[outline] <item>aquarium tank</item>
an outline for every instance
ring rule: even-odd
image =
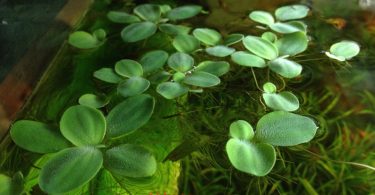
[[[0,4],[0,37],[2,54],[0,72],[0,195],[37,195],[41,194],[94,195],[128,194],[171,195],[310,194],[375,194],[375,87],[373,77],[375,66],[375,0],[177,0],[57,0],[52,2],[45,0],[2,0]]]

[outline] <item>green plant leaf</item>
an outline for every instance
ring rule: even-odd
[[[180,34],[176,36],[173,41],[172,44],[177,51],[182,52],[189,53],[193,52],[199,48],[200,46],[200,42],[194,36],[186,34]]]
[[[122,23],[126,24],[131,23],[141,22],[141,21],[137,16],[120,11],[109,11],[107,14],[107,18],[111,21],[115,23]]]
[[[71,148],[65,149],[55,154],[42,168],[40,174],[39,181],[39,185],[41,189],[49,194],[56,194],[65,193],[75,189],[85,184],[91,180],[98,173],[102,166],[103,162],[103,157],[101,152],[97,149],[93,147],[75,147]]]
[[[271,32],[265,32],[261,35],[261,39],[262,38],[272,43],[273,43],[278,39],[276,35],[277,34],[275,34]]]
[[[200,63],[199,63],[197,67],[194,69],[197,71],[201,71],[209,73],[215,75],[219,77],[225,74],[229,71],[230,67],[230,65],[228,62],[224,61],[204,61]]]
[[[181,25],[167,24],[162,24],[159,26],[159,30],[164,33],[175,36],[181,34],[188,34],[190,32],[191,28],[186,26]]]
[[[141,146],[130,144],[124,144],[119,146],[111,148],[105,152],[105,158],[104,167],[112,173],[117,176],[131,177],[136,178],[145,177],[149,177],[155,174],[157,167],[157,163],[155,158],[153,154],[145,148]]]
[[[151,117],[154,109],[155,104],[155,100],[152,96],[145,94],[134,96],[128,98],[119,104],[114,107],[109,113],[107,117],[107,127],[108,135],[113,138],[129,134],[133,132],[141,127],[147,123]]]
[[[127,77],[142,76],[143,74],[143,69],[141,64],[136,61],[128,59],[123,59],[115,63],[115,69],[116,73],[122,76]]]
[[[161,16],[161,11],[160,6],[153,4],[143,4],[134,8],[134,13],[142,19],[147,21],[154,22],[158,22]]]
[[[184,72],[183,73],[192,69],[194,64],[194,59],[188,54],[180,52],[176,52],[169,57],[168,62],[167,62],[169,67],[176,71],[180,72]]]
[[[258,37],[252,36],[247,36],[243,39],[243,43],[246,49],[247,49],[256,55],[269,60],[272,60],[278,57],[278,50],[275,45],[268,41]]]
[[[237,43],[241,41],[243,41],[241,40],[245,37],[244,36],[243,34],[233,33],[235,34],[231,34],[227,36],[224,40],[224,45],[229,46]]]
[[[172,76],[174,82],[178,82],[182,81],[185,77],[185,74],[180,72],[175,72],[177,73],[173,74],[173,78]]]
[[[230,124],[230,136],[234,138],[245,140],[251,140],[254,136],[254,131],[252,127],[247,121],[242,120],[238,120]]]
[[[274,147],[268,144],[264,143],[253,143],[243,140],[232,138],[227,142],[226,146],[226,150],[230,161],[233,166],[237,169],[243,172],[251,174],[257,176],[264,176],[268,174],[272,169],[275,163],[276,159],[276,153]]]
[[[329,52],[325,52],[325,53],[329,58],[337,60],[342,62],[346,60],[345,57],[341,56],[336,56],[332,54]]]
[[[159,5],[162,15],[166,14],[167,13],[171,10],[172,10],[171,6],[167,4],[162,4],[164,5]]]
[[[231,56],[232,61],[239,65],[249,67],[255,67],[262,68],[266,67],[266,64],[265,60],[255,55],[248,53],[250,52],[239,51],[234,53]]]
[[[188,93],[189,89],[189,88],[179,83],[175,82],[165,82],[158,85],[156,91],[165,98],[168,99],[173,99],[181,96]]]
[[[274,110],[278,110],[289,111],[289,112],[297,110],[299,107],[299,103],[298,99],[294,94],[290,92],[284,91],[285,92],[277,93],[264,93],[262,96],[264,101],[267,106]]]
[[[201,6],[195,5],[187,5],[185,6],[181,6],[173,9],[167,13],[167,17],[171,20],[181,20],[190,18],[195,16],[201,12],[202,8]]]
[[[272,15],[268,12],[262,11],[253,11],[249,14],[249,18],[256,22],[267,25],[270,25],[274,23],[274,19]]]
[[[112,68],[101,68],[93,73],[93,76],[98,79],[105,82],[112,83],[118,83],[124,79],[118,75]]]
[[[297,32],[293,33],[284,35],[281,39],[277,40],[275,44],[278,48],[279,52],[279,55],[288,55],[292,56],[300,53],[306,50],[308,45],[308,39],[305,33],[301,32]]]
[[[198,40],[207,45],[211,46],[216,45],[220,42],[222,37],[220,33],[217,31],[213,29],[205,28],[195,28],[197,29],[193,30],[193,34]]]
[[[304,22],[300,21],[290,21],[285,23],[293,26],[297,28],[302,32],[306,33],[307,30],[307,26]]]
[[[118,84],[117,88],[117,92],[124,97],[128,97],[142,94],[144,92],[149,88],[150,84],[150,83],[148,80],[141,77],[140,77],[134,76],[136,77],[131,77],[128,79]]]
[[[13,141],[20,147],[29,151],[39,153],[52,153],[68,147],[71,145],[60,133],[58,129],[40,122],[33,121],[29,120],[19,120],[12,125],[10,129],[10,134]]]
[[[108,104],[109,102],[109,100],[105,97],[92,94],[85,94],[81,96],[78,101],[80,105],[82,105],[94,108],[101,108]]]
[[[300,31],[300,28],[293,25],[286,23],[282,23],[279,22],[275,23],[269,26],[272,30],[279,33],[286,34],[298,32]]]
[[[60,121],[60,128],[62,135],[72,143],[77,146],[96,145],[101,143],[105,135],[106,131],[106,124],[105,119],[103,115],[99,110],[89,107],[81,105],[77,105],[68,108],[63,114]]]
[[[275,85],[273,83],[269,82],[268,82],[263,85],[263,89],[265,93],[275,93],[277,89]]]
[[[273,60],[268,63],[269,68],[273,71],[277,73],[286,78],[294,78],[300,75],[302,71],[302,66],[299,64],[293,61],[291,61],[287,59],[282,58],[278,58],[274,60]]]
[[[307,142],[314,138],[317,128],[313,120],[307,117],[283,111],[275,111],[265,115],[258,121],[254,139],[260,142],[268,143],[272,145],[279,146],[291,146],[296,145]]]
[[[220,79],[216,76],[212,74],[206,72],[200,71],[195,71],[191,74],[186,76],[183,82],[190,85],[201,87],[211,87],[220,84]]]
[[[155,73],[149,77],[148,78],[149,81],[153,84],[157,84],[168,81],[172,75],[169,72],[165,71],[160,71]]]
[[[284,21],[289,20],[300,19],[306,17],[309,11],[309,9],[307,6],[301,5],[291,5],[287,6],[284,6],[277,9],[276,8],[275,15],[277,20]]]
[[[150,73],[158,70],[162,68],[165,64],[169,56],[169,55],[166,51],[160,50],[156,50],[148,52],[142,56],[139,62],[142,65],[143,71],[146,75],[146,73]]]
[[[220,45],[216,45],[218,46],[210,47],[209,47],[205,49],[206,53],[208,53],[210,55],[218,57],[225,57],[230,55],[236,51],[234,50],[236,49],[232,48],[226,46]]]
[[[358,44],[356,42],[352,41],[342,41],[332,45],[330,48],[330,53],[335,56],[342,57],[343,57],[347,60],[348,60],[355,56],[360,52],[360,48]]]
[[[93,32],[93,36],[98,40],[100,41],[104,41],[107,35],[105,30],[103,29],[98,29]]]
[[[134,23],[127,26],[121,31],[121,36],[124,42],[135,42],[146,39],[147,38],[151,36],[156,33],[157,28],[156,24],[146,21],[147,22]]]
[[[76,31],[69,35],[68,41],[71,45],[80,49],[89,49],[94,48],[98,46],[100,42],[91,34],[83,31]]]
[[[1,186],[0,190],[0,194],[3,195],[15,195],[12,192],[12,180],[9,176],[2,174],[0,174],[0,186]]]

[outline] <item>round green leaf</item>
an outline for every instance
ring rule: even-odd
[[[231,34],[227,36],[224,40],[224,45],[229,46],[237,43],[241,41],[243,41],[241,40],[245,37],[244,36],[243,34],[233,33],[235,34]]]
[[[140,17],[142,19],[148,21],[154,22],[158,22],[160,18],[161,14],[161,11],[160,6],[153,4],[143,4],[134,8],[134,13]]]
[[[186,26],[181,25],[167,24],[162,24],[159,26],[159,30],[164,33],[175,36],[181,34],[188,34],[190,32],[191,28]]]
[[[170,5],[166,4],[162,4],[164,5],[159,5],[161,12],[163,15],[167,13],[172,9]]]
[[[104,41],[107,35],[105,30],[103,29],[98,29],[93,32],[93,36],[98,40],[100,41]]]
[[[278,50],[275,45],[268,41],[258,37],[252,36],[247,36],[243,39],[243,43],[246,48],[247,49],[256,55],[269,60],[272,60],[278,57]]]
[[[200,63],[199,63],[197,67],[195,69],[196,71],[200,71],[207,72],[214,75],[218,76],[218,77],[223,75],[227,73],[228,72],[230,68],[230,64],[228,62],[224,61],[204,61]]]
[[[222,37],[220,33],[217,31],[213,29],[205,28],[196,28],[193,32],[193,34],[198,40],[207,45],[214,46],[212,45],[217,45],[221,40]]]
[[[149,81],[153,84],[157,84],[168,81],[170,79],[171,75],[169,72],[165,71],[160,71],[158,72],[157,72],[153,74],[149,77],[148,78]]]
[[[266,67],[266,63],[265,60],[255,55],[249,53],[249,52],[240,51],[232,54],[231,57],[232,61],[239,65],[249,67],[255,67],[262,68]]]
[[[356,42],[352,41],[342,41],[332,45],[330,48],[330,53],[336,56],[343,57],[347,60],[350,59],[355,56],[360,52],[360,48],[358,44]]]
[[[98,46],[100,42],[92,35],[89,33],[82,31],[76,31],[69,35],[68,41],[71,45],[80,49],[89,49],[94,48]]]
[[[147,22],[134,23],[127,26],[121,31],[121,35],[122,39],[126,42],[135,42],[146,39],[147,38],[151,36],[156,33],[157,28],[156,24],[146,21]]]
[[[277,39],[277,37],[274,33],[270,32],[265,32],[261,35],[261,39],[262,38],[270,42],[274,43]]]
[[[285,23],[293,26],[297,28],[302,32],[306,33],[307,30],[307,26],[304,22],[300,21],[290,21]]]
[[[123,80],[123,78],[122,78],[118,75],[116,73],[112,68],[102,68],[94,72],[93,76],[98,79],[105,82],[112,83],[117,83]]]
[[[275,93],[277,89],[275,85],[273,83],[269,82],[268,82],[263,85],[263,89],[265,93]]]
[[[270,13],[263,11],[253,11],[249,14],[249,18],[256,22],[267,25],[270,25],[274,23],[274,19],[272,15]]]
[[[107,14],[107,18],[111,21],[115,23],[124,23],[124,24],[140,22],[141,21],[138,17],[131,14],[125,13],[127,12],[115,11],[109,11]]]
[[[60,128],[62,135],[75,145],[78,146],[92,145],[96,145],[101,143],[105,135],[106,131],[106,124],[105,119],[103,115],[100,111],[93,108],[81,105],[76,105],[78,106],[73,106],[69,108],[64,112],[60,121]]]
[[[246,140],[251,140],[254,136],[254,131],[252,127],[247,121],[242,120],[238,120],[230,124],[230,136],[234,138]]]
[[[193,36],[186,34],[180,34],[176,36],[173,41],[172,44],[177,51],[181,52],[190,53],[196,50],[200,47],[200,42]]]
[[[297,27],[293,25],[287,23],[283,23],[277,22],[278,23],[271,24],[269,27],[274,31],[279,33],[286,34],[298,32],[300,31],[300,28]]]
[[[32,152],[41,153],[53,153],[70,146],[70,143],[60,134],[59,130],[43,123],[34,121],[26,120],[19,120],[12,125],[10,129],[10,134],[12,139],[19,147],[23,148]]]
[[[41,189],[49,194],[56,194],[65,193],[75,189],[89,182],[98,173],[102,166],[103,162],[103,157],[101,152],[97,149],[93,147],[77,147],[65,149],[55,154],[42,168],[40,174],[39,181],[39,185]]]
[[[116,73],[122,76],[127,77],[142,76],[143,74],[143,69],[141,64],[136,61],[127,59],[125,59],[118,61],[115,65],[115,69]]]
[[[108,104],[109,102],[109,100],[104,97],[92,94],[85,94],[81,96],[78,101],[80,105],[82,105],[94,108],[101,108]]]
[[[212,47],[210,47],[205,49],[206,53],[208,53],[210,55],[218,57],[225,57],[230,55],[236,51],[234,50],[236,49],[232,48],[226,46],[220,45]]]
[[[148,52],[142,56],[139,62],[142,66],[143,70],[144,73],[148,73],[153,72],[162,68],[165,64],[169,56],[169,55],[166,51],[160,50],[156,50]]]
[[[173,81],[178,82],[182,81],[185,77],[185,74],[180,72],[175,72],[177,73],[173,74]]]
[[[129,144],[124,144],[110,149],[105,152],[105,160],[104,164],[105,168],[109,170],[112,173],[117,176],[131,177],[136,178],[145,177],[149,177],[153,175],[156,171],[157,167],[157,163],[155,158],[152,153],[145,148],[140,146]]]
[[[189,92],[189,88],[179,83],[175,82],[165,82],[158,85],[156,91],[165,98],[168,99],[173,99],[181,96]]]
[[[243,140],[232,138],[227,142],[226,147],[227,154],[230,161],[233,166],[240,171],[251,174],[257,176],[264,176],[268,174],[272,169],[275,163],[276,159],[276,153],[274,147],[268,144],[264,143],[253,143]]]
[[[273,60],[268,63],[269,68],[273,71],[277,73],[286,78],[292,78],[296,77],[300,75],[302,71],[302,66],[299,64],[293,61],[291,61],[287,59],[282,58],[278,58],[274,60]]]
[[[275,111],[265,115],[258,121],[256,130],[255,135],[255,140],[277,146],[291,146],[296,145],[310,141],[315,135],[317,128],[313,120],[307,117],[283,111]]]
[[[195,71],[191,74],[186,76],[183,82],[190,85],[201,87],[211,87],[220,84],[220,79],[216,76],[212,74],[206,72],[200,71]]]
[[[300,53],[306,50],[308,45],[308,39],[305,33],[301,32],[297,32],[293,33],[284,35],[281,39],[277,40],[275,44],[278,48],[279,52],[279,55],[288,55],[292,56]]]
[[[289,20],[300,19],[306,17],[309,11],[309,9],[307,6],[301,5],[291,5],[289,6],[285,6],[278,8],[275,12],[276,19],[282,21]]]
[[[171,20],[181,20],[190,18],[195,16],[201,12],[202,8],[201,6],[195,5],[188,5],[179,7],[173,9],[167,13],[167,17]]]
[[[148,80],[141,77],[130,77],[130,78],[118,84],[117,91],[118,93],[124,97],[134,96],[137,95],[141,94],[146,91],[149,87],[150,86],[150,82]]]
[[[107,125],[108,135],[113,138],[114,137],[118,137],[127,134],[129,134],[141,127],[147,123],[151,117],[154,109],[155,103],[155,99],[149,95],[143,94],[141,95],[133,96],[128,98],[121,103],[115,106],[109,113],[107,117]]]
[[[169,67],[170,67],[174,70],[180,72],[184,72],[188,71],[192,69],[194,64],[194,59],[188,54],[180,52],[176,52],[169,57],[168,62],[167,62]]]
[[[274,110],[278,110],[289,111],[289,112],[297,110],[299,107],[299,103],[298,99],[293,93],[284,91],[285,92],[277,93],[265,93],[262,95],[266,105],[272,109]]]

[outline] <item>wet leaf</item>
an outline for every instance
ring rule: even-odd
[[[134,131],[138,129],[147,123],[151,117],[154,109],[155,104],[155,100],[152,96],[145,94],[134,96],[128,98],[119,104],[114,107],[109,113],[107,117],[107,127],[108,135],[113,138],[132,133]]]
[[[107,15],[107,18],[111,21],[115,23],[122,23],[126,24],[131,23],[141,22],[141,21],[137,16],[130,14],[129,14],[125,12],[117,11],[109,11]]]
[[[125,59],[118,61],[115,65],[115,69],[116,73],[122,76],[127,77],[142,76],[143,74],[143,69],[141,64],[136,61],[127,59]]]
[[[227,73],[228,72],[230,68],[230,64],[228,62],[224,61],[204,61],[200,63],[199,63],[197,67],[195,69],[196,71],[200,71],[207,72],[214,75],[218,76],[218,77],[223,75]]]
[[[183,82],[190,85],[201,87],[211,87],[220,84],[220,79],[216,76],[212,74],[206,72],[200,71],[194,71],[193,73],[185,77],[184,81]]]
[[[27,120],[19,120],[12,125],[10,129],[10,134],[12,139],[16,144],[18,146],[29,151],[39,153],[52,153],[68,147],[71,145],[68,140],[63,137],[58,129],[43,123],[35,121]]]
[[[282,37],[281,39],[277,40],[275,44],[278,48],[279,52],[279,55],[288,55],[292,56],[301,53],[307,49],[308,44],[308,40],[307,35],[301,32],[297,32],[295,33],[287,34]]]
[[[106,124],[104,116],[100,111],[93,108],[81,105],[77,105],[68,108],[63,114],[60,121],[60,129],[63,136],[75,145],[78,146],[96,145],[101,143],[105,135],[106,131]]]
[[[144,20],[154,22],[158,22],[160,18],[161,14],[161,11],[160,6],[153,4],[142,4],[134,8],[134,13],[138,16]]]
[[[185,6],[181,6],[173,9],[167,13],[167,17],[171,20],[181,20],[190,18],[195,16],[201,12],[202,8],[201,6],[195,5],[187,5]]]
[[[260,142],[262,142],[277,146],[291,146],[296,145],[307,142],[314,138],[317,128],[313,120],[307,117],[283,111],[275,111],[265,115],[258,121],[255,135],[254,139]]]
[[[247,36],[243,39],[243,43],[246,48],[247,49],[253,53],[258,56],[266,59],[271,60],[275,59],[278,55],[278,50],[275,45],[268,41],[258,37],[252,36]]]
[[[156,50],[148,52],[142,56],[139,62],[142,66],[144,74],[145,73],[150,73],[160,69],[164,66],[169,56],[169,55],[166,51],[160,50]]]
[[[253,11],[249,14],[249,18],[256,22],[267,25],[270,25],[274,23],[274,19],[272,15],[270,13],[263,11]]]
[[[236,49],[232,48],[226,46],[220,45],[212,47],[209,47],[205,49],[206,53],[208,53],[210,55],[218,57],[225,57],[230,55],[236,51],[234,50]]]
[[[276,19],[282,21],[289,20],[300,19],[306,17],[309,11],[309,9],[307,6],[301,5],[291,5],[289,6],[285,6],[278,8],[275,12]]]
[[[241,40],[245,37],[244,36],[243,34],[233,33],[235,34],[231,34],[227,36],[224,40],[224,45],[229,46],[237,43],[241,41],[243,41]]]
[[[190,32],[191,28],[183,25],[166,24],[162,24],[159,26],[159,30],[164,33],[175,36],[181,34],[188,34]]]
[[[245,140],[251,140],[254,136],[254,131],[252,127],[247,121],[242,120],[238,120],[230,124],[230,136],[234,138]]]
[[[89,182],[99,171],[102,166],[103,161],[103,157],[101,152],[97,149],[93,147],[77,147],[65,149],[55,154],[42,168],[40,174],[39,181],[39,185],[43,191],[49,194],[56,194],[65,193],[75,189]]]
[[[299,101],[297,97],[292,93],[290,92],[284,91],[280,93],[264,93],[262,96],[264,101],[267,106],[274,110],[280,110],[287,111],[291,112],[297,110],[299,107]]]
[[[111,148],[105,152],[105,160],[104,164],[105,168],[109,170],[112,173],[117,176],[131,177],[136,178],[145,177],[149,177],[155,174],[157,167],[157,163],[152,153],[145,148],[137,145],[129,144],[124,144],[119,146]]]
[[[83,31],[76,31],[69,35],[68,41],[71,45],[80,49],[89,49],[94,48],[98,46],[100,42],[91,34]]]
[[[240,51],[232,54],[231,57],[232,61],[239,65],[249,67],[256,67],[261,68],[266,67],[266,63],[265,60],[255,55],[249,53],[249,52]]]
[[[148,80],[141,77],[140,77],[134,76],[136,77],[131,77],[128,79],[118,84],[117,88],[117,92],[124,97],[128,97],[142,94],[144,92],[149,88],[150,84],[150,83]]]
[[[151,36],[156,33],[157,28],[156,24],[146,21],[147,22],[134,23],[127,26],[121,31],[121,36],[124,42],[135,42],[146,39],[147,38]]]
[[[173,41],[172,44],[177,51],[182,52],[189,53],[193,52],[199,48],[200,46],[200,42],[194,36],[186,34],[180,34],[176,36]]]
[[[205,28],[196,28],[193,32],[193,34],[198,40],[207,45],[211,46],[216,45],[220,42],[222,37],[220,33],[217,31],[213,29]]]
[[[252,143],[244,140],[240,140],[235,138],[231,138],[226,145],[226,150],[230,161],[233,166],[237,169],[243,172],[251,174],[257,176],[264,176],[268,174],[272,169],[275,163],[276,159],[276,155],[275,150],[271,145],[264,143]]]
[[[112,83],[117,83],[123,80],[123,78],[118,75],[112,68],[102,68],[94,72],[93,76],[98,79],[105,82]]]
[[[188,54],[180,52],[176,52],[170,56],[167,63],[168,63],[169,67],[176,71],[180,72],[184,72],[183,73],[192,69],[194,64],[194,59]]]
[[[104,97],[93,94],[85,94],[81,96],[78,101],[80,105],[82,105],[94,108],[101,108],[108,104],[109,102],[109,100]]]
[[[189,89],[189,88],[179,83],[175,82],[165,82],[158,85],[156,91],[165,98],[168,99],[173,99],[181,96],[188,93]]]
[[[269,68],[273,71],[277,73],[286,78],[292,78],[296,77],[300,75],[302,71],[302,66],[299,64],[293,61],[291,61],[287,59],[282,58],[278,58],[274,60],[273,60],[268,63]]]

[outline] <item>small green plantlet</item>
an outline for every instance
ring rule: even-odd
[[[109,99],[105,97],[93,94],[85,94],[81,96],[78,101],[80,105],[82,105],[94,108],[101,108],[105,106],[109,103]]]
[[[332,45],[330,48],[330,52],[325,52],[326,55],[330,58],[340,61],[344,61],[349,60],[355,56],[359,54],[360,49],[359,45],[355,42],[351,41],[342,41]]]
[[[71,45],[80,49],[90,49],[98,47],[102,44],[105,39],[106,35],[106,33],[103,29],[99,29],[95,31],[94,30],[93,34],[88,33],[83,31],[77,31],[71,34],[69,37],[68,41]]]

